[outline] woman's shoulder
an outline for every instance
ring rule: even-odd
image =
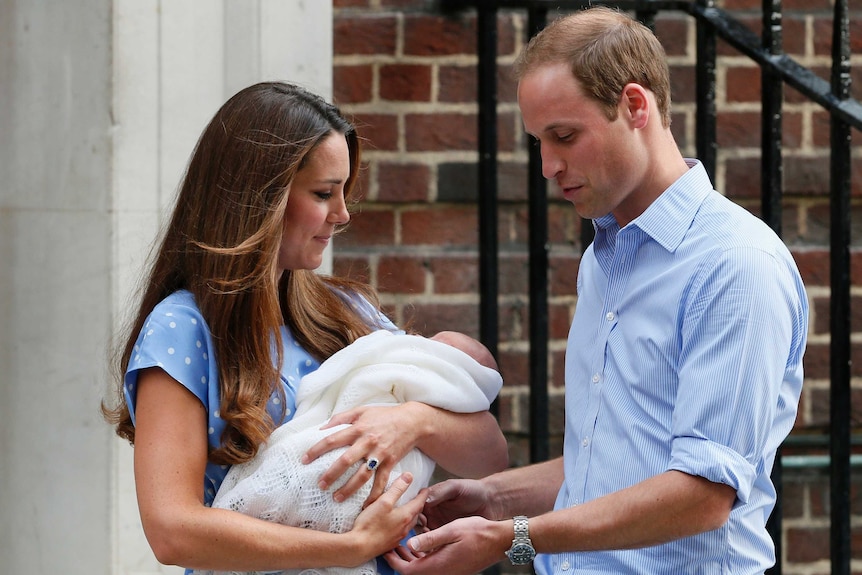
[[[186,290],[179,290],[169,295],[154,306],[147,319],[145,325],[165,325],[172,329],[179,328],[183,331],[206,331],[207,325],[192,293]]]

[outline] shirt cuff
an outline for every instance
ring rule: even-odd
[[[757,476],[757,472],[754,466],[738,453],[725,446],[706,439],[689,437],[680,437],[673,441],[671,460],[668,466],[668,470],[676,470],[692,475],[702,477],[715,483],[727,484],[737,491],[737,498],[740,503],[747,503],[750,494]]]

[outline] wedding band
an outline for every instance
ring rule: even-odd
[[[369,471],[374,471],[378,466],[380,462],[379,462],[378,458],[374,457],[371,457],[367,459],[365,466]]]

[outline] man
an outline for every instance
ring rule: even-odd
[[[777,498],[769,477],[778,447],[793,426],[802,384],[802,362],[808,322],[807,298],[795,264],[781,240],[761,221],[714,191],[702,164],[682,157],[670,131],[669,79],[665,53],[650,30],[620,12],[594,7],[555,21],[529,43],[516,62],[519,104],[526,129],[540,144],[545,178],[553,179],[581,216],[593,219],[597,237],[582,258],[578,279],[578,302],[568,341],[566,363],[566,434],[563,458],[499,473],[477,481],[453,480],[433,487],[424,511],[431,531],[416,536],[386,558],[401,574],[471,574],[507,557],[520,565],[534,559],[537,573],[762,573],[775,562],[774,546],[764,526]]]

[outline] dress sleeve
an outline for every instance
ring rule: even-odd
[[[338,294],[355,311],[365,318],[368,325],[378,329],[383,329],[398,334],[403,334],[404,330],[399,329],[384,313],[373,305],[363,296],[357,293],[352,293],[346,294],[339,291]]]
[[[137,381],[140,370],[152,367],[159,367],[200,399],[207,411],[211,414],[210,403],[219,399],[213,396],[212,390],[217,390],[217,372],[212,350],[212,344],[208,329],[197,308],[168,298],[156,306],[146,321],[135,345],[125,376],[125,393],[134,424]]]

